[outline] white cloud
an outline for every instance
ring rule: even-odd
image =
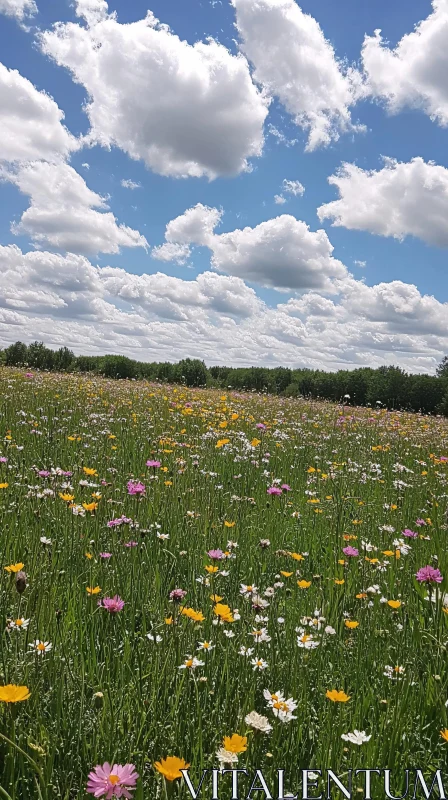
[[[172,242],[167,242],[152,249],[151,255],[154,259],[167,262],[173,262],[181,265],[186,263],[191,254],[191,250],[188,244],[179,244]]]
[[[400,162],[390,159],[385,159],[385,166],[379,171],[366,171],[353,164],[343,164],[337,174],[330,177],[329,182],[337,187],[341,199],[322,205],[318,210],[319,219],[331,218],[333,225],[360,230],[401,239],[408,235],[413,235],[432,245],[448,247],[448,169],[431,162],[427,163],[421,158],[415,158],[409,162]]]
[[[71,70],[74,80],[85,87],[89,95],[87,110],[91,125],[90,140],[107,147],[117,145],[135,159],[141,159],[157,173],[176,177],[234,175],[248,168],[248,159],[261,155],[264,143],[263,126],[269,105],[252,82],[247,62],[242,55],[234,56],[224,46],[213,40],[192,45],[180,39],[148,12],[146,18],[130,24],[120,24],[114,15],[106,16],[104,4],[96,0],[78,0],[78,12],[84,15],[91,27],[70,23],[56,25],[53,31],[44,32],[40,38],[42,50],[59,64]]]
[[[15,70],[11,70],[0,63],[0,161],[16,161],[38,159],[54,161],[64,159],[78,147],[78,142],[69,132],[62,123],[64,115],[52,98],[44,92],[38,91],[32,83]]]
[[[222,218],[223,211],[198,204],[167,224],[165,236],[167,242],[189,247],[196,245],[208,247],[212,253],[211,265],[217,270],[263,286],[302,291],[313,288],[328,292],[335,292],[335,281],[345,281],[348,275],[344,265],[332,256],[333,248],[324,230],[312,232],[307,224],[290,215],[283,215],[263,222],[253,228],[248,227],[217,235],[214,230]],[[151,252],[154,257],[169,261],[171,249],[165,244]],[[173,248],[173,259],[178,261],[176,248]],[[190,250],[185,253],[185,258],[190,255]],[[182,259],[185,252],[179,251]]]
[[[122,179],[121,182],[121,186],[128,189],[133,190],[137,190],[135,189],[141,188],[141,184],[130,179]]]
[[[289,215],[283,215],[262,223],[253,228],[248,227],[219,235],[213,239],[212,247],[213,251],[212,264],[218,270],[241,277],[248,281],[277,288],[298,290],[317,289],[330,292],[334,291],[333,279],[344,280],[348,273],[343,264],[332,256],[333,248],[324,230],[311,231],[307,224]]]
[[[396,281],[369,287],[353,279],[341,283],[341,294],[334,301],[313,290],[269,309],[240,278],[207,272],[188,282],[159,273],[152,275],[135,275],[118,268],[93,266],[86,258],[68,253],[64,256],[46,252],[22,253],[16,246],[0,247],[0,334],[5,344],[20,339],[28,342],[39,338],[55,348],[66,344],[78,353],[116,352],[144,360],[176,360],[186,356],[204,358],[208,364],[309,366],[330,369],[395,363],[411,371],[432,371],[448,348],[448,304],[420,294],[415,286]]]
[[[282,205],[286,203],[287,201],[284,197],[283,195],[278,195],[278,194],[274,196],[274,200],[275,204]]]
[[[112,212],[106,210],[108,207],[104,198],[89,189],[84,180],[73,168],[66,164],[56,164],[34,161],[20,166],[16,169],[3,170],[0,177],[15,184],[21,192],[29,196],[31,200],[30,205],[21,217],[20,222],[11,226],[15,234],[27,233],[38,247],[43,245],[78,253],[118,253],[121,247],[147,247],[147,241],[140,233],[124,225],[119,225]]]
[[[394,114],[406,107],[419,108],[440,125],[448,126],[448,84],[446,78],[448,71],[448,0],[433,0],[431,14],[417,25],[412,33],[404,36],[393,50],[382,39],[380,29],[374,35],[365,37],[362,52],[362,60],[367,79],[368,87],[372,95],[384,99],[389,110]]]
[[[173,242],[185,244],[193,244],[201,246],[210,246],[214,239],[214,231],[220,222],[223,214],[222,210],[205,206],[199,202],[197,205],[187,210],[181,215],[168,223],[166,230],[165,237],[168,242]]]
[[[8,16],[15,17],[21,22],[27,17],[36,14],[38,10],[34,0],[0,0],[0,13],[4,14]]]
[[[304,13],[294,0],[230,0],[236,9],[236,25],[242,41],[242,50],[255,67],[254,78],[272,96],[277,97],[297,124],[308,132],[307,150],[311,151],[338,138],[341,132],[354,129],[350,114],[350,107],[360,94],[361,78],[353,69],[346,70],[337,59],[332,45],[326,39],[317,21],[311,16]]]
[[[75,0],[76,11],[76,15],[85,19],[89,26],[104,20],[109,16],[108,9],[108,3],[104,0]]]
[[[301,196],[305,193],[305,188],[301,182],[297,180],[292,180],[284,179],[282,186],[284,192],[291,194],[294,196]]]

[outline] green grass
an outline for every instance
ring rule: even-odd
[[[134,763],[140,775],[135,799],[163,797],[164,786],[152,763],[170,754],[186,758],[196,779],[204,768],[217,768],[216,752],[225,736],[236,732],[248,737],[247,751],[239,756],[239,766],[260,770],[272,782],[278,768],[286,768],[285,788],[297,789],[297,768],[332,768],[342,775],[348,768],[444,768],[448,747],[439,732],[448,726],[446,651],[448,616],[443,609],[448,561],[446,543],[447,465],[437,457],[448,455],[448,424],[445,420],[365,409],[342,409],[322,403],[247,395],[50,375],[27,378],[21,372],[4,369],[0,372],[1,448],[0,482],[9,484],[0,490],[0,684],[27,685],[32,696],[22,703],[0,705],[0,794],[16,800],[31,798],[85,799],[88,771],[102,762]],[[262,694],[266,688],[297,700],[296,718],[287,724],[274,717]],[[320,646],[312,650],[298,648],[296,628],[318,609],[325,622],[313,634]],[[433,604],[414,576],[427,563],[439,568],[444,578]],[[257,585],[260,595],[278,583],[259,624],[250,601],[240,594],[241,583]],[[184,604],[204,613],[201,624],[177,614],[168,594],[177,586],[188,591]],[[209,548],[226,550],[229,539],[238,543],[230,558],[216,564],[229,575],[207,575]],[[218,594],[241,617],[231,624],[216,625],[211,594]],[[97,510],[79,516],[58,495],[68,490],[78,504],[92,502],[92,492],[101,492]],[[267,734],[250,731],[243,718],[253,710],[267,716],[274,730]],[[29,585],[21,596],[4,567],[23,561]],[[97,606],[98,598],[117,594],[126,602],[123,610],[114,615]],[[407,527],[420,535],[405,540],[411,551],[396,559],[394,542]],[[238,653],[243,644],[269,663],[266,671],[254,671],[250,659]],[[340,738],[356,729],[367,732],[371,739],[360,747]],[[142,480],[147,490],[144,498],[128,496],[127,481]],[[28,645],[37,639],[52,643],[50,652],[36,656]],[[335,704],[325,696],[330,689],[345,690],[351,700]],[[266,626],[271,641],[254,645],[251,630]],[[178,669],[189,654],[206,662],[194,671]],[[274,479],[292,488],[279,497],[266,494]],[[405,667],[400,681],[384,676],[385,665]],[[108,529],[107,522],[124,514],[136,524]],[[27,630],[9,630],[9,621],[22,617],[30,620]],[[74,475],[41,477],[36,472],[59,468]],[[216,645],[209,653],[195,651],[203,639]],[[357,546],[359,557],[345,558],[342,547]],[[145,467],[149,458],[159,459],[165,471]],[[85,587],[100,585],[102,594],[89,598]],[[356,598],[375,584],[380,593]],[[345,627],[346,618],[360,622],[356,630]],[[382,600],[402,600],[397,611]],[[97,476],[86,478],[83,467],[97,470]],[[307,590],[296,585],[301,578],[312,582]],[[148,640],[147,633],[163,637],[159,644]],[[362,539],[379,549],[363,551]],[[322,633],[327,624],[337,631],[332,635]],[[176,782],[175,790],[185,797],[189,794]],[[255,425],[261,421],[268,427],[261,434]],[[287,553],[307,554],[300,562]],[[431,522],[416,527],[418,517]],[[164,623],[174,613],[176,625]],[[102,706],[93,695],[103,692]]]

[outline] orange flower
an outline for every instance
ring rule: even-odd
[[[167,758],[163,759],[159,762],[155,762],[154,766],[157,771],[164,776],[165,779],[171,782],[182,777],[181,769],[186,769],[190,766],[184,759],[173,756],[168,756]]]
[[[235,733],[231,737],[225,736],[223,740],[223,746],[226,751],[229,752],[238,754],[247,751],[247,737],[239,735]]]
[[[351,699],[345,692],[341,690],[337,690],[333,689],[334,690],[327,690],[326,697],[333,702],[346,702]]]
[[[23,569],[24,565],[22,562],[18,562],[20,563],[13,564],[5,567],[4,569],[9,573],[15,573],[19,572]]]
[[[192,608],[186,607],[181,608],[181,614],[197,622],[202,622],[205,618],[201,611],[196,611]]]
[[[392,609],[399,609],[401,606],[401,601],[397,600],[388,600],[387,603]]]

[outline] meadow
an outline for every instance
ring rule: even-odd
[[[196,784],[203,769],[237,767],[262,770],[267,782],[285,768],[285,793],[296,789],[298,768],[333,768],[341,776],[356,768],[424,769],[428,774],[446,765],[448,746],[447,672],[448,612],[447,575],[448,423],[446,419],[263,395],[157,385],[139,381],[110,381],[78,375],[48,375],[4,368],[0,372],[0,796],[9,800],[79,800],[92,797],[190,797],[178,770],[187,763]]]

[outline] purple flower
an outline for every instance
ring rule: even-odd
[[[128,494],[134,496],[140,496],[144,495],[146,491],[146,487],[142,482],[138,481],[134,481],[130,480],[127,485]]]
[[[260,430],[266,430],[266,425],[263,423],[257,423],[256,426],[257,429]]]
[[[117,595],[112,598],[108,597],[104,597],[103,599],[98,601],[98,606],[99,606],[105,609],[110,613],[116,613],[122,610],[125,604],[123,600]]]
[[[39,470],[38,473],[39,477],[46,478],[46,477],[50,477],[51,473],[47,470]]]
[[[171,601],[176,603],[180,603],[186,595],[188,593],[184,590],[179,588],[176,588],[170,592],[169,597]]]
[[[88,777],[87,792],[98,798],[104,797],[108,800],[115,797],[120,798],[133,798],[129,791],[133,791],[137,780],[139,776],[133,764],[125,764],[124,766],[115,764],[112,766],[106,761],[102,766],[98,765],[90,772]]]
[[[100,558],[107,559],[111,558],[112,556],[112,554],[108,552],[103,552],[99,554],[100,556]]]
[[[408,529],[404,529],[402,532],[402,535],[409,538],[416,538],[418,537],[418,533],[411,531],[413,530]]]
[[[418,518],[420,519],[417,519],[415,524],[420,527],[422,526],[426,526],[426,523],[424,519]]]
[[[34,377],[33,373],[29,372],[27,372],[26,375],[27,378],[32,378]]]
[[[282,483],[281,488],[284,492],[288,492],[291,491],[291,487],[287,484],[283,484]]]
[[[274,495],[278,496],[282,495],[282,489],[281,489],[278,487],[272,486],[267,489],[267,493],[270,495]]]
[[[149,460],[146,462],[146,466],[155,468],[159,468],[161,466],[161,462],[156,460]]]
[[[351,557],[356,557],[360,554],[359,553],[358,549],[351,546],[346,546],[348,547],[343,548],[343,552],[346,556]]]
[[[436,569],[429,565],[428,565],[419,569],[415,576],[417,580],[421,583],[442,583],[443,577],[439,570],[440,569]]]
[[[208,552],[207,554],[211,559],[216,560],[221,560],[225,558],[225,556],[224,552],[220,549],[213,549],[209,551]]]
[[[124,515],[123,514],[121,518],[116,518],[107,522],[107,526],[110,528],[120,526],[124,524],[128,524],[132,523],[132,519],[128,518]]]

